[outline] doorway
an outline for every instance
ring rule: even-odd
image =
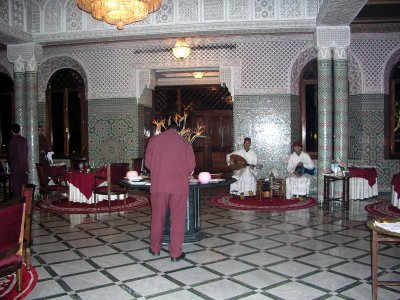
[[[205,124],[205,139],[195,139],[193,146],[196,158],[196,167],[195,172],[208,171],[212,173],[229,173],[230,171],[226,164],[226,155],[232,151],[232,129],[233,111],[232,98],[228,89],[216,84],[211,85],[181,86],[170,86],[156,87],[153,94],[153,115],[155,119],[164,118],[168,118],[176,113],[183,115],[184,112],[188,113],[187,123],[187,127],[194,129],[197,124]]]

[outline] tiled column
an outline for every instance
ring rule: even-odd
[[[38,185],[35,162],[39,162],[38,151],[38,118],[37,114],[38,104],[38,63],[42,55],[42,46],[34,43],[22,43],[7,46],[7,59],[14,64],[15,122],[21,125],[22,135],[27,138],[28,147],[29,182]],[[37,187],[36,194],[40,190]]]
[[[22,60],[18,59],[18,60],[14,62],[14,80],[15,114],[15,122],[21,126],[21,135],[26,136],[25,128],[26,130],[25,123],[25,119],[26,121],[25,114],[25,64]]]
[[[332,159],[332,83],[332,59],[331,50],[327,47],[322,47],[318,49],[318,200],[321,204],[323,200],[324,185],[323,178],[323,173],[329,173]]]
[[[347,52],[346,48],[342,47],[338,47],[334,49],[334,67],[333,71],[334,75],[334,142],[334,159],[340,158],[339,159],[347,163],[348,159],[348,75]]]
[[[30,154],[28,158],[29,170],[29,182],[38,185],[38,180],[37,175],[36,168],[35,164],[39,162],[39,148],[38,141],[39,143],[38,128],[38,82],[37,63],[35,59],[32,59],[27,62],[26,67],[26,121],[27,127],[26,136],[28,143],[28,149]]]

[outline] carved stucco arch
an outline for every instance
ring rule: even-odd
[[[80,62],[73,58],[66,56],[54,56],[56,57],[51,57],[47,59],[40,63],[38,67],[38,102],[45,102],[46,96],[46,90],[47,84],[53,74],[57,71],[64,68],[68,68],[73,69],[79,73],[82,77],[84,81],[85,85],[85,98],[87,99],[88,92],[89,86],[85,70]]]
[[[294,95],[299,95],[299,88],[300,78],[302,71],[307,64],[312,60],[317,58],[317,53],[313,47],[309,47],[299,54],[299,56],[295,59],[291,69],[292,70],[290,78],[290,93]],[[348,53],[348,67],[349,89],[349,93],[352,95],[357,94],[361,94],[363,91],[363,81],[362,74],[358,57],[349,50]]]
[[[241,88],[240,62],[223,60],[224,61],[201,61],[179,62],[152,63],[142,64],[135,64],[131,67],[135,71],[132,77],[134,81],[135,93],[138,103],[142,103],[146,101],[142,99],[148,97],[147,89],[154,89],[156,85],[155,71],[158,69],[173,69],[186,68],[184,69],[207,67],[215,67],[219,69],[220,77],[220,84],[225,84],[234,98],[235,90]],[[186,85],[184,81],[182,85]]]
[[[390,75],[393,68],[399,61],[400,63],[400,48],[397,49],[392,51],[387,57],[386,62],[383,69],[381,78],[381,82],[383,89],[383,93],[388,95],[389,93],[389,85]]]
[[[4,61],[0,60],[0,73],[4,73],[8,75],[12,80],[13,78],[13,70],[12,66],[8,61]]]
[[[349,95],[352,95],[363,94],[364,90],[364,81],[363,74],[361,68],[361,63],[359,59],[353,52],[349,50],[348,53],[348,71],[349,91]]]
[[[316,58],[317,58],[316,53],[314,47],[308,47],[302,52],[297,57],[292,64],[290,78],[289,77],[290,94],[297,95],[299,95],[299,90],[300,76],[303,69],[307,64],[307,63]]]

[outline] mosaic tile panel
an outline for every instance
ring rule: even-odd
[[[318,79],[319,83],[318,88],[318,128],[324,128],[324,131],[318,133],[318,149],[324,149],[318,153],[318,164],[317,168],[318,172],[318,201],[322,203],[324,190],[323,175],[321,174],[329,172],[332,159],[332,139],[333,135],[332,131],[333,127],[332,120],[332,100],[332,61],[329,59],[320,59],[320,56],[318,59]]]
[[[13,27],[19,30],[25,30],[24,21],[25,23],[25,10],[23,0],[13,0],[12,3],[11,9],[12,17],[12,27]]]
[[[298,140],[301,140],[301,122],[300,105],[300,101],[299,96],[291,95],[291,126],[290,124],[291,130],[291,143]]]
[[[276,170],[279,176],[283,176],[287,174],[286,168],[291,149],[291,132],[290,128],[291,112],[291,97],[287,95],[244,96],[240,95],[235,98],[233,110],[233,114],[234,122],[233,127],[234,135],[233,142],[234,149],[241,149],[244,137],[248,136],[252,138],[252,148],[257,153],[259,163],[264,166],[259,176],[263,177],[270,173],[272,169]]]
[[[384,100],[387,95],[374,95],[355,95],[350,97],[349,106],[349,118],[351,121],[349,127],[349,139],[350,143],[349,152],[349,164],[358,165],[371,165],[377,167],[378,175],[378,182],[379,192],[390,192],[391,188],[391,176],[399,171],[399,165],[398,160],[385,160],[384,155]]]
[[[131,162],[131,159],[138,156],[138,133],[139,129],[138,120],[138,109],[135,98],[129,99],[90,99],[88,102],[88,123],[89,145],[89,158],[94,161],[97,166],[99,163],[122,162]]]
[[[41,22],[40,15],[40,8],[39,4],[34,1],[32,1],[31,6],[31,29],[32,33],[36,34],[40,33],[40,26]]]
[[[44,8],[44,13],[46,17],[45,19],[44,26],[44,31],[45,33],[49,33],[60,32],[62,27],[62,7],[59,1],[57,0],[53,0],[55,1],[51,1],[47,2]]]
[[[77,31],[82,29],[82,12],[78,7],[75,0],[69,0],[69,1],[66,6],[65,16],[66,24],[66,31]]]
[[[23,131],[25,123],[26,118],[25,117],[25,73],[21,72],[15,72],[13,77],[14,81],[14,90],[15,112],[15,122],[19,124],[21,127],[21,131]],[[25,132],[21,132],[23,136],[24,134],[25,136]]]
[[[208,21],[223,20],[224,18],[224,0],[203,0],[203,13],[204,13],[203,17],[204,21]]]
[[[334,80],[334,138],[334,157],[339,158],[347,163],[348,157],[348,95],[348,80],[347,71],[348,69],[347,60],[335,59],[333,64]]]

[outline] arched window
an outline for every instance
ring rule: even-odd
[[[87,107],[85,99],[85,93],[84,82],[80,74],[72,69],[66,68],[60,70],[53,74],[49,81],[46,92],[46,107],[47,117],[46,136],[50,146],[55,154],[54,157],[59,158],[63,158],[71,156],[83,156],[87,157],[87,147],[88,143],[87,138]]]
[[[1,141],[0,154],[1,157],[5,157],[7,154],[7,149],[8,143],[11,137],[11,125],[14,121],[14,84],[12,79],[8,75],[4,73],[0,73],[0,137]]]
[[[309,153],[312,158],[317,158],[318,148],[318,75],[317,60],[313,59],[307,64],[302,71],[300,79],[300,101],[301,123],[301,135],[302,143],[306,152]]]
[[[400,158],[400,61],[394,67],[391,72],[389,84],[389,100],[386,106],[386,124],[385,129],[386,158]]]

